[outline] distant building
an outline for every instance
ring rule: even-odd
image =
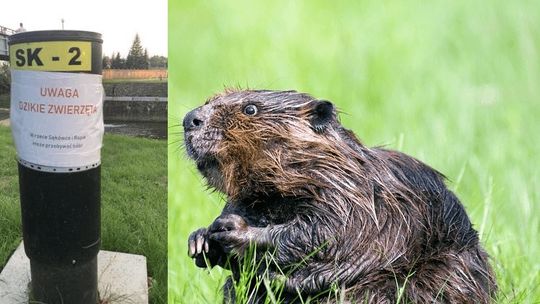
[[[8,50],[9,52],[8,46],[7,37],[15,33],[15,31],[6,27],[0,26],[0,60],[5,60],[7,61],[9,59],[8,54],[9,56]]]

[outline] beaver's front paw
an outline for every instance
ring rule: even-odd
[[[209,233],[212,234],[218,232],[230,231],[237,230],[241,231],[247,229],[248,227],[247,223],[244,218],[239,215],[235,214],[226,214],[220,216],[210,225],[209,229]]]
[[[241,216],[234,214],[229,214],[227,215],[223,215],[216,219],[209,229],[209,238],[214,241],[220,244],[226,253],[233,253],[242,257],[246,248],[251,244],[256,244],[257,237],[260,229],[255,227],[248,226],[246,221]]]
[[[198,267],[205,268],[211,266],[220,265],[220,262],[224,253],[221,247],[217,243],[210,240],[209,237],[209,233],[207,228],[201,228],[191,233],[188,239],[188,255],[194,259],[195,263]]]

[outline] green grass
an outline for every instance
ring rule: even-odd
[[[102,154],[102,249],[107,250],[146,255],[149,276],[151,277],[150,303],[167,303],[167,253],[166,248],[167,236],[167,202],[166,142],[162,140],[153,140],[106,134]],[[0,127],[0,207],[0,270],[4,266],[11,254],[22,239],[16,158],[9,128]]]
[[[9,128],[0,126],[0,218],[0,269],[3,268],[8,259],[22,240],[19,198],[18,179],[17,171],[16,154]]]
[[[224,1],[170,2],[169,11],[170,80],[169,215],[169,303],[216,303],[221,297],[219,289],[227,272],[217,268],[209,272],[196,268],[187,255],[186,241],[189,233],[199,227],[207,226],[220,212],[224,199],[206,191],[200,177],[180,148],[181,133],[180,122],[185,113],[225,86],[278,89],[297,89],[333,101],[343,112],[341,120],[370,146],[383,144],[415,156],[446,174],[450,180],[449,185],[462,200],[492,260],[498,278],[500,303],[537,303],[540,299],[540,170],[540,1],[405,1],[382,4],[377,1],[246,1]]]

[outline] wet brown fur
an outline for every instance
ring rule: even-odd
[[[196,131],[186,131],[186,148],[211,186],[227,195],[228,201],[221,216],[208,228],[199,230],[190,237],[190,245],[199,237],[206,239],[210,249],[207,253],[210,263],[226,267],[223,261],[233,253],[241,257],[247,244],[257,244],[259,249],[271,253],[280,270],[290,270],[285,279],[284,302],[296,302],[298,292],[304,297],[320,294],[335,285],[345,292],[345,299],[353,302],[376,303],[395,303],[399,286],[405,286],[402,299],[415,303],[489,303],[496,292],[495,279],[485,253],[462,205],[453,193],[447,189],[441,174],[417,160],[400,152],[364,146],[352,132],[342,127],[335,111],[318,113],[317,107],[323,103],[306,94],[289,91],[228,90],[211,98],[195,114],[200,115],[204,126]],[[243,108],[248,104],[255,104],[260,111],[254,117],[243,114]],[[234,288],[226,286],[226,300],[234,302]],[[253,303],[263,302],[263,289]],[[196,253],[197,265],[202,266],[201,255]],[[237,268],[229,266],[235,276]],[[329,296],[318,300],[325,303]]]

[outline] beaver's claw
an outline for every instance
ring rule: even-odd
[[[208,238],[208,228],[201,228],[191,233],[188,239],[188,254],[191,258],[195,258],[196,256],[204,253],[208,253],[209,249]]]
[[[205,268],[209,266],[213,266],[217,264],[219,260],[219,254],[217,248],[211,248],[210,243],[211,242],[208,236],[208,228],[201,228],[191,233],[188,239],[188,255],[195,260],[195,263],[198,267]]]

